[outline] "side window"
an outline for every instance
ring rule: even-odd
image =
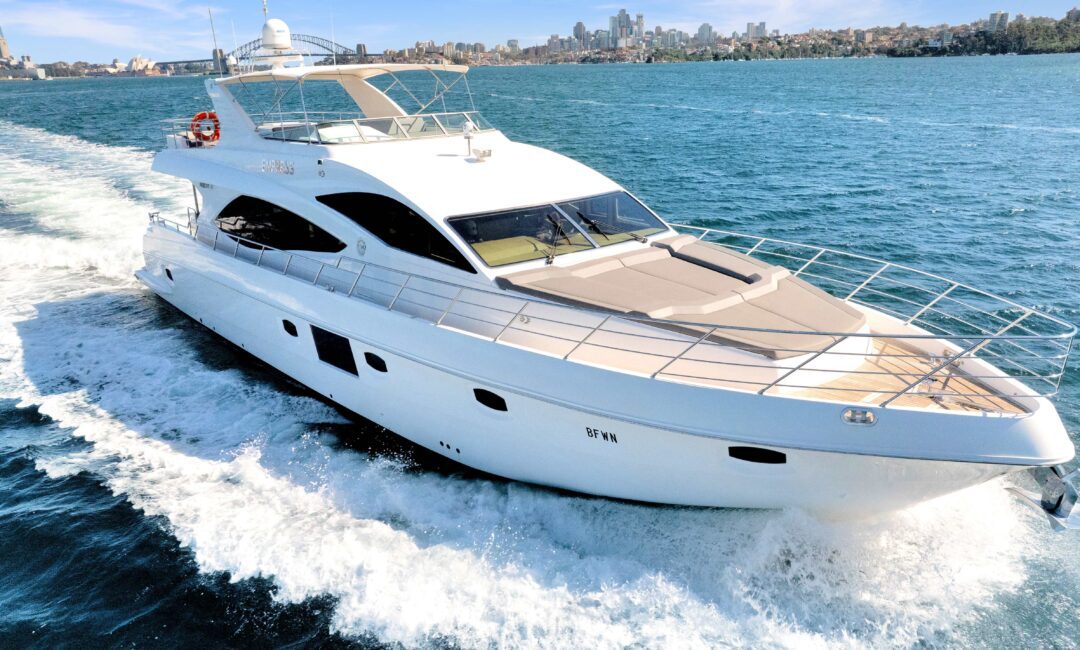
[[[311,329],[318,357],[323,362],[329,364],[353,375],[359,375],[349,340],[346,338],[312,325]]]
[[[346,248],[346,244],[302,217],[270,203],[253,197],[240,196],[225,207],[216,219],[217,228],[228,234],[276,249],[332,253],[340,252]]]
[[[403,204],[387,196],[368,193],[341,193],[317,197],[320,202],[342,214],[390,246],[416,255],[434,260],[471,273],[477,272],[455,246],[437,229],[421,216]]]

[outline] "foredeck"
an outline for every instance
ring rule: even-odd
[[[857,418],[873,416],[862,407],[900,407],[962,412],[1025,413],[1025,400],[1056,395],[1076,329],[1054,317],[944,278],[887,262],[822,248],[712,230],[677,227],[735,251],[749,252],[762,261],[778,263],[868,315],[868,327],[856,332],[784,331],[784,340],[829,338],[827,346],[789,346],[803,351],[799,356],[765,355],[730,345],[732,331],[747,334],[770,332],[763,328],[670,321],[583,308],[510,293],[464,287],[344,257],[331,264],[231,237],[210,226],[196,228],[188,234],[220,253],[341,295],[343,299],[361,300],[463,334],[557,358],[658,380],[786,397],[833,401],[845,405]],[[154,223],[182,231],[187,229],[152,215]]]

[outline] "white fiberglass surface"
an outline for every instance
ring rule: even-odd
[[[1077,560],[1045,542],[1044,524],[993,483],[870,522],[821,522],[797,511],[761,512],[655,507],[584,498],[457,474],[410,460],[410,447],[369,426],[351,424],[336,411],[259,368],[167,307],[134,280],[147,210],[184,212],[191,187],[147,172],[150,155],[136,150],[102,146],[0,122],[0,234],[0,397],[38,410],[83,444],[39,448],[35,461],[43,481],[58,481],[73,473],[88,473],[176,537],[200,573],[223,572],[236,582],[260,576],[272,582],[281,603],[332,596],[334,631],[413,646],[444,638],[465,646],[621,647],[626,646],[907,646],[948,637],[955,627],[993,616],[1001,599],[1017,598],[1031,571],[1030,554],[1077,576]]]

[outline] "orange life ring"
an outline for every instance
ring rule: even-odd
[[[195,139],[201,142],[215,142],[219,140],[220,136],[220,122],[215,112],[202,111],[196,114],[193,118],[190,124],[190,130],[193,134]],[[214,127],[211,133],[207,133],[202,130],[202,123],[209,120]]]

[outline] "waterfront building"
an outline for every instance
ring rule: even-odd
[[[1009,20],[1009,13],[1007,12],[997,11],[990,14],[987,30],[992,33],[1002,32],[1006,31]]]
[[[220,73],[225,73],[229,70],[224,49],[216,48],[212,50],[211,64],[214,71]],[[113,65],[115,66],[120,63],[118,59],[114,59]]]
[[[766,37],[768,33],[765,22],[760,22],[756,24],[748,21],[747,26],[747,30],[745,34],[745,39],[751,41]]]
[[[864,30],[857,30],[855,33],[855,42],[859,44],[869,44],[873,42],[874,35],[872,31]]]
[[[509,39],[507,42],[507,47],[509,48],[510,52],[515,54],[520,52],[520,45],[518,39]]]

